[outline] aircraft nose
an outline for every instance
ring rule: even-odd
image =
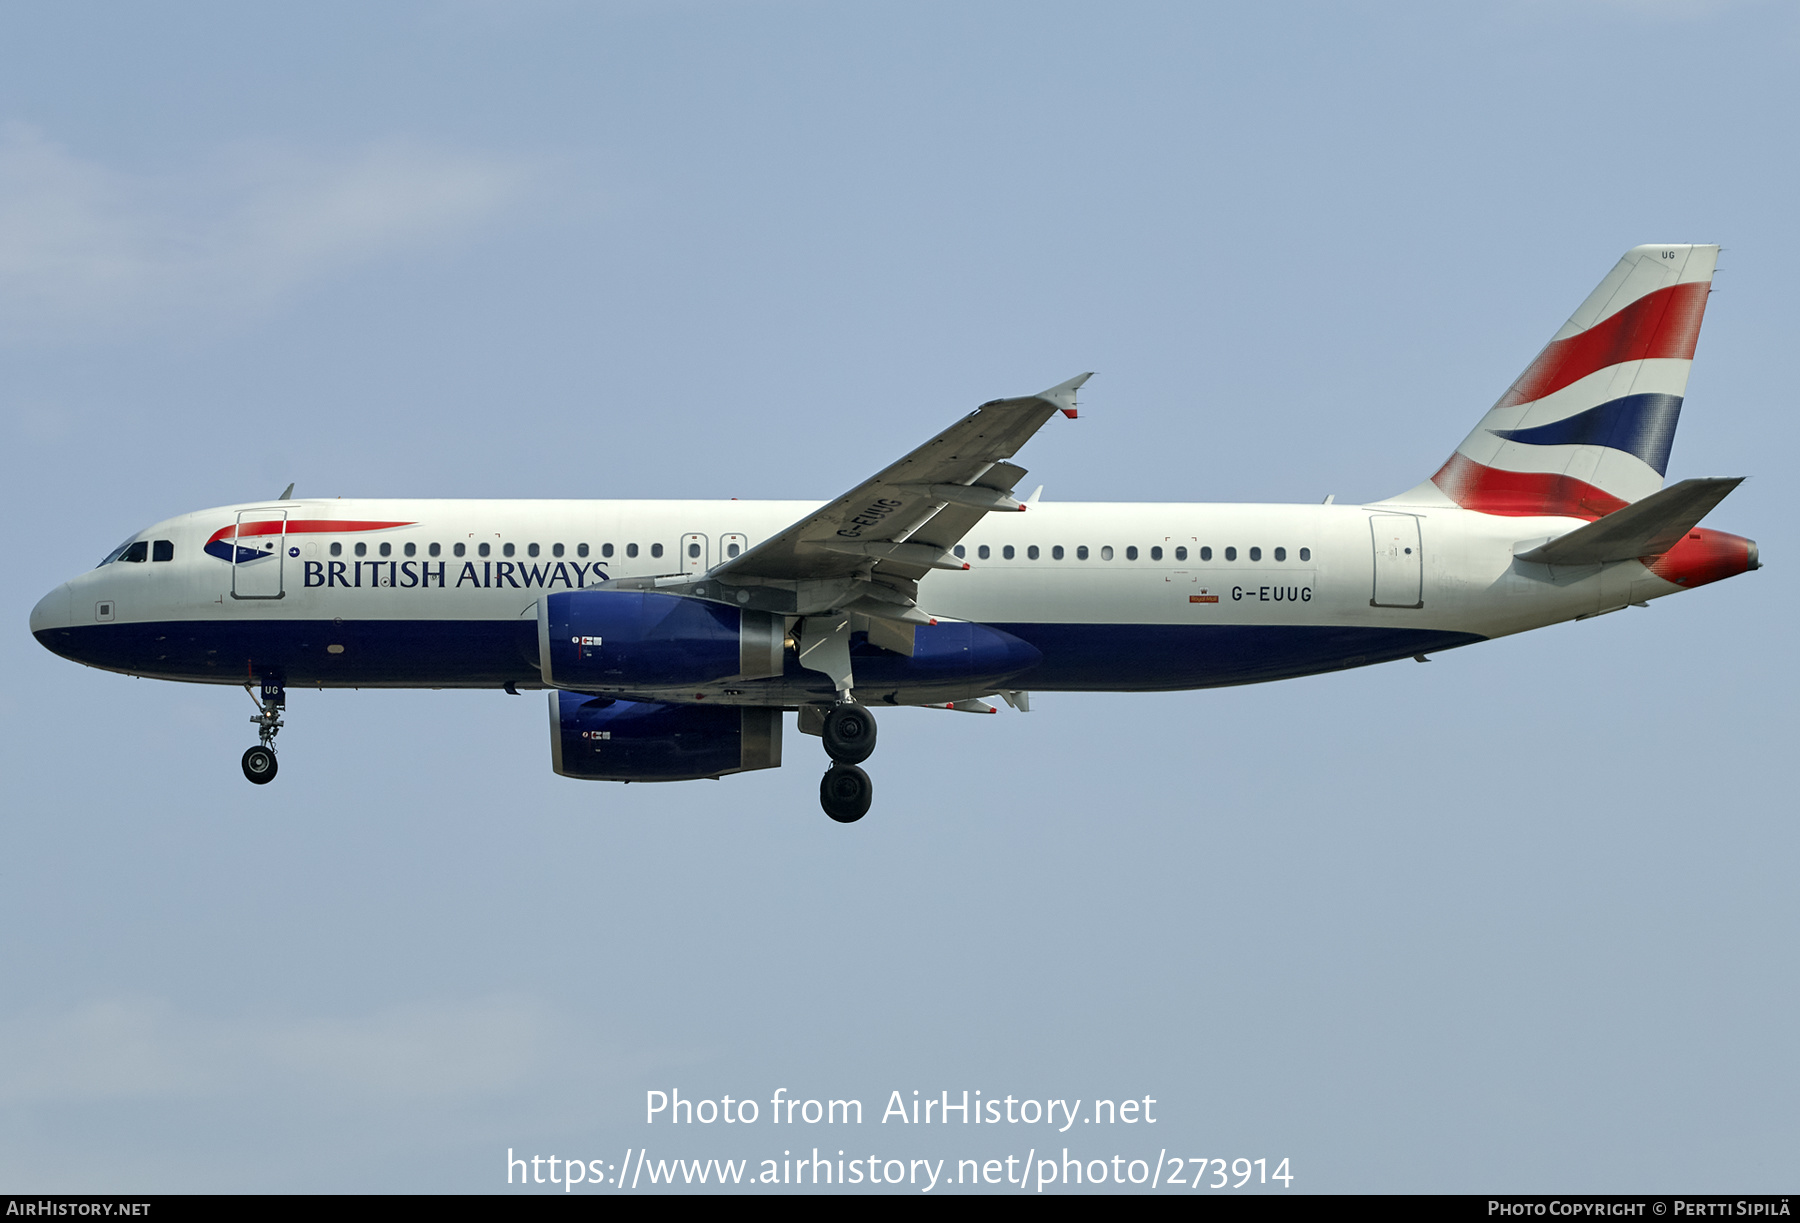
[[[65,628],[72,623],[72,593],[67,583],[59,586],[41,599],[33,608],[30,615],[30,628],[34,635],[47,630]]]

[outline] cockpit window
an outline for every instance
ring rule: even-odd
[[[110,551],[96,567],[100,567],[119,560],[132,545],[135,539],[127,539],[126,541]]]
[[[153,555],[156,561],[173,560],[173,542],[166,540],[154,540],[154,553],[152,553],[153,541],[132,538],[121,544],[106,555],[97,567],[117,562],[145,563],[152,560]]]

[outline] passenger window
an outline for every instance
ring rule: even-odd
[[[491,545],[485,542],[478,544],[478,556],[487,557],[491,554]]]
[[[1114,559],[1114,549],[1110,545],[1101,547],[1101,559],[1107,561]]]
[[[1077,547],[1076,554],[1078,560],[1085,560],[1089,559],[1089,549],[1085,544]]]
[[[152,550],[152,560],[156,562],[163,562],[172,561],[174,553],[173,541],[163,540],[153,541]]]
[[[1202,546],[1199,551],[1199,558],[1203,561],[1209,561],[1213,559],[1213,552],[1210,546]]]
[[[1286,560],[1286,551],[1284,547],[1277,547],[1274,551],[1273,556],[1275,561],[1282,562]]]
[[[953,550],[955,556],[961,559],[966,558],[966,550],[963,545],[957,544]]]
[[[330,544],[329,552],[332,557],[342,556],[342,543],[335,541]]]
[[[390,542],[382,542],[379,547],[379,552],[382,557],[387,557],[392,555],[392,546]]]
[[[1138,548],[1135,546],[1128,546],[1126,550],[1126,559],[1133,561],[1138,560]]]
[[[1038,545],[1032,545],[1027,547],[1027,558],[1033,560],[1039,559],[1040,555],[1040,550]]]
[[[1303,547],[1299,551],[1299,559],[1304,562],[1311,560],[1311,553],[1310,548]]]
[[[460,558],[466,555],[466,546],[463,542],[458,542],[453,545],[453,555]]]
[[[698,542],[693,542],[688,545],[687,551],[689,558],[696,559],[700,558],[701,548]]]
[[[1235,561],[1237,558],[1237,549],[1233,546],[1228,546],[1224,552],[1224,558],[1228,561]]]
[[[137,563],[147,562],[149,545],[147,541],[138,540],[132,543],[124,552],[121,559],[128,562]]]
[[[651,546],[651,556],[654,558],[661,558],[663,555],[663,545],[659,543],[653,543]]]
[[[625,554],[627,558],[637,558],[639,549],[637,543],[630,543],[626,545]]]
[[[1188,558],[1188,549],[1184,546],[1177,546],[1174,551],[1174,558],[1178,561],[1186,561]]]
[[[562,558],[566,552],[563,543],[555,543],[552,547],[552,556],[555,558]]]
[[[534,542],[527,545],[527,555],[534,558],[540,556],[540,546]]]
[[[434,542],[428,545],[428,555],[431,557],[437,557],[441,555],[441,544]]]
[[[1151,550],[1151,559],[1155,561],[1159,561],[1163,559],[1163,549],[1159,546],[1153,546]]]
[[[367,546],[365,542],[358,541],[354,547],[354,552],[357,557],[363,557],[367,555]]]
[[[1052,547],[1052,558],[1056,560],[1060,560],[1064,558],[1064,548],[1060,544]]]
[[[1249,559],[1252,561],[1259,561],[1263,558],[1260,547],[1253,546],[1249,550]]]
[[[409,542],[404,545],[404,555],[410,558],[416,556],[417,552],[417,548],[416,543]]]
[[[1015,558],[1015,549],[1013,545],[1004,545],[1002,553],[1003,559],[1010,560]]]
[[[991,552],[990,546],[986,545],[980,545],[978,549],[978,558],[985,560],[990,558]]]
[[[601,552],[602,556],[606,558],[610,558],[614,556],[614,545],[610,543],[606,543],[602,545]]]
[[[510,542],[503,544],[502,553],[503,556],[509,558],[513,556],[515,552],[514,545]]]
[[[581,543],[577,545],[577,556],[583,558],[589,556],[589,545],[586,543]]]

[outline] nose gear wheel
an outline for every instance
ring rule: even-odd
[[[271,748],[259,745],[246,749],[241,761],[242,770],[246,778],[253,783],[259,785],[266,784],[274,779],[278,770],[278,762],[274,752]]]

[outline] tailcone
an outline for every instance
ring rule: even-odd
[[[1705,528],[1691,529],[1674,547],[1659,556],[1642,558],[1642,563],[1656,576],[1684,589],[1711,583],[1761,567],[1757,543],[1744,537]]]

